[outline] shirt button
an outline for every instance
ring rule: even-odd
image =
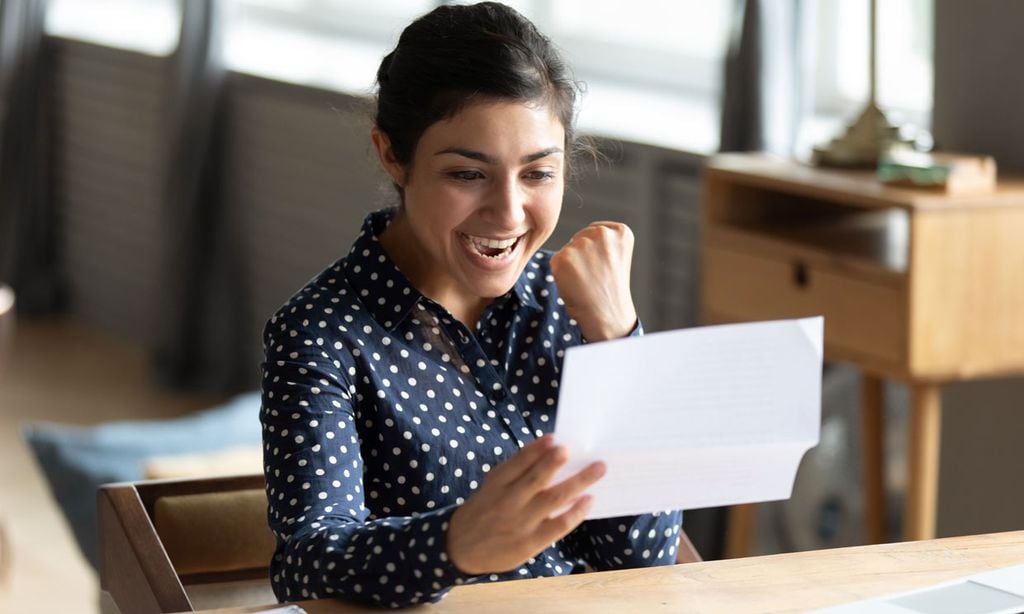
[[[498,388],[493,391],[491,396],[494,401],[500,401],[504,399],[507,395],[504,388]]]

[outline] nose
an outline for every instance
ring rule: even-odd
[[[489,223],[502,230],[511,231],[522,229],[526,218],[526,208],[528,201],[528,193],[518,181],[513,178],[496,183],[489,198],[485,213]]]

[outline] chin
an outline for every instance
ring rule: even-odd
[[[485,272],[470,266],[462,265],[461,283],[472,296],[488,299],[493,299],[504,295],[512,289],[530,260],[527,258],[503,271]]]

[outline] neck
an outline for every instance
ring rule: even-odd
[[[472,330],[481,317],[490,301],[476,297],[468,297],[458,292],[450,277],[437,271],[433,265],[429,255],[422,248],[413,234],[408,219],[400,208],[383,233],[378,238],[384,251],[411,283],[420,293],[443,306],[457,319]]]

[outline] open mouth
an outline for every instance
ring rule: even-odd
[[[498,260],[507,257],[513,253],[524,235],[508,239],[494,239],[459,233],[460,237],[463,241],[472,251],[481,256],[489,259]]]

